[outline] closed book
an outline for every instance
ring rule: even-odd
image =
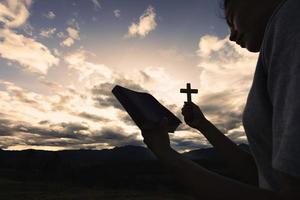
[[[152,129],[153,128],[158,128],[160,120],[165,116],[168,120],[168,132],[174,132],[181,122],[176,116],[165,107],[149,93],[134,91],[130,89],[117,85],[112,89],[112,92],[117,99],[138,127],[142,130]]]

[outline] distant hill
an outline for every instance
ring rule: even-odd
[[[0,159],[1,163],[7,163],[16,161],[23,161],[27,159],[36,161],[39,160],[44,161],[48,159],[53,160],[51,161],[71,162],[75,164],[92,164],[101,163],[104,161],[108,162],[141,161],[152,161],[157,159],[153,153],[147,148],[140,146],[127,145],[129,146],[116,147],[112,149],[94,150],[72,150],[54,151],[32,150],[14,151],[10,151],[0,150]],[[223,161],[214,148],[204,148],[183,153],[187,158],[194,160],[206,160]],[[248,145],[244,144],[240,144],[239,147],[246,151],[250,151]]]
[[[141,146],[137,146],[127,145],[129,146],[117,147],[112,149],[94,150],[72,150],[54,151],[32,150],[14,151],[10,151],[0,150],[0,161],[2,164],[0,168],[7,165],[11,166],[20,163],[24,164],[25,163],[30,164],[32,167],[40,165],[46,162],[56,162],[56,164],[73,163],[71,164],[79,166],[86,165],[91,165],[100,164],[104,162],[128,162],[149,161],[153,161],[157,160],[154,154],[147,148]],[[218,154],[214,148],[204,148],[183,153],[183,155],[192,160],[199,160],[217,162],[225,162]],[[246,151],[250,151],[248,145],[244,144],[240,144],[239,147]]]
[[[124,146],[122,147],[116,147],[112,149],[96,150],[77,150],[51,151],[32,150],[14,151],[0,151],[0,177],[5,178],[21,180],[31,180],[59,182],[69,182],[86,185],[100,185],[104,187],[135,187],[153,188],[160,184],[167,185],[170,187],[176,185],[173,179],[149,149],[139,146]],[[227,171],[226,164],[223,159],[219,156],[214,148],[209,148],[205,149],[199,149],[184,153],[183,155],[208,169],[229,177],[231,176]],[[244,150],[248,149],[248,145],[239,145]]]

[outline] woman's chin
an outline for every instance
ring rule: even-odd
[[[245,48],[250,52],[256,53],[260,51],[260,45],[254,44],[245,43],[242,48]]]

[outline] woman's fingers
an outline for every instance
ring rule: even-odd
[[[182,114],[185,115],[192,112],[192,107],[188,106],[184,106],[182,109]]]
[[[192,120],[193,118],[193,116],[191,115],[185,115],[184,118],[184,120],[188,122]]]
[[[157,132],[163,131],[165,131],[163,132],[168,131],[168,119],[167,117],[163,117],[159,122],[158,126],[156,127],[151,128],[153,129],[145,129],[141,130],[141,133],[144,138],[153,137],[153,135],[157,134]]]

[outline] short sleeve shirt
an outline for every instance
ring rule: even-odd
[[[265,33],[256,68],[252,85],[247,100],[243,115],[243,123],[250,147],[252,153],[258,168],[259,180],[259,187],[276,191],[282,187],[275,170],[280,171],[295,177],[300,177],[300,0],[285,0],[276,9],[269,21]]]

